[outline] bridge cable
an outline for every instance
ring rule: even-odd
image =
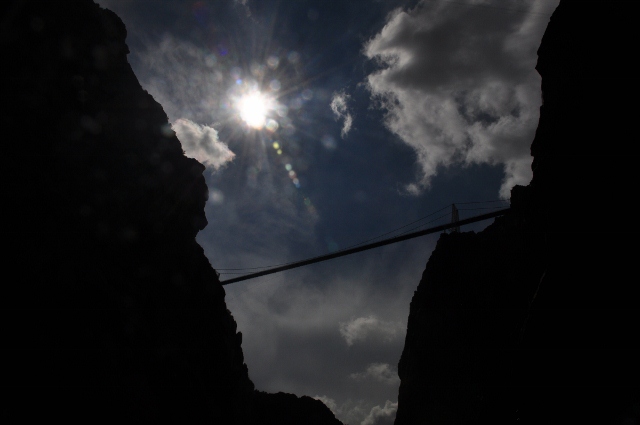
[[[507,214],[510,210],[510,208],[503,209],[487,213],[461,220],[455,222],[437,226],[423,230],[394,237],[373,243],[319,256],[258,272],[241,276],[223,281],[220,281],[221,285],[226,285],[274,273],[329,260],[335,258],[375,248],[429,234],[445,230],[450,228],[472,223],[496,217]]]
[[[362,245],[366,243],[394,233],[406,227],[419,222],[450,207],[448,205],[440,209],[407,224],[374,237],[344,248],[338,252],[358,246]],[[295,263],[296,262],[289,262],[287,263],[283,263],[265,266],[240,268],[215,268],[216,271],[221,272],[228,272],[219,274],[223,275],[233,275],[242,274],[237,272],[253,270],[268,269],[275,267],[284,266]],[[507,203],[510,201],[500,199],[499,200],[479,201],[472,201],[468,202],[454,203],[459,205],[472,204],[485,204],[498,202]],[[417,229],[440,219],[448,215],[441,216],[422,225],[409,229],[409,231]],[[470,210],[481,209],[483,208],[462,208],[461,210]],[[487,207],[483,209],[486,209],[502,208],[500,206],[498,207]],[[408,233],[404,232],[399,235]]]

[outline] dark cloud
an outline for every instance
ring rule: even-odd
[[[320,264],[237,284],[227,288],[227,304],[232,311],[244,336],[243,347],[251,378],[262,389],[269,391],[286,391],[322,399],[345,424],[357,425],[363,421],[375,406],[397,398],[399,382],[395,368],[403,346],[409,302],[426,260],[417,245],[429,249],[423,242],[410,247],[389,247],[367,257],[339,259],[332,263]],[[415,266],[396,270],[390,267],[395,249],[407,255],[407,261]],[[347,344],[347,337],[352,338],[352,345]],[[415,255],[419,261],[410,260]]]
[[[372,407],[367,405],[361,400],[357,401],[349,400],[340,405],[334,400],[325,396],[317,396],[313,398],[321,401],[339,418],[346,424],[353,425],[393,425],[394,423],[397,410],[397,402],[386,401],[380,405],[376,405]]]
[[[405,327],[403,323],[397,322],[389,322],[381,320],[374,315],[370,315],[365,317],[358,317],[345,322],[340,322],[340,332],[349,347],[357,342],[372,338],[377,339],[384,342],[393,340],[404,333]]]
[[[397,410],[398,404],[397,402],[386,401],[385,406],[374,406],[369,413],[366,418],[362,421],[361,425],[393,425],[395,419],[395,415]]]
[[[355,373],[350,375],[351,378],[357,380],[371,380],[385,383],[391,385],[399,385],[400,379],[397,372],[394,367],[386,363],[371,363],[364,372]]]

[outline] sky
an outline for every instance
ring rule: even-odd
[[[163,106],[171,125],[163,130],[176,133],[186,155],[203,162],[210,196],[205,208],[208,225],[196,237],[222,280],[332,252],[374,240],[449,222],[452,202],[464,218],[507,206],[512,186],[528,184],[532,175],[530,150],[541,106],[540,78],[535,69],[538,45],[558,0],[366,0],[335,1],[305,0],[96,0],[120,16],[128,30],[129,60],[142,86]],[[324,262],[225,286],[227,304],[243,335],[242,346],[251,379],[259,390],[312,396],[321,400],[347,425],[378,425],[394,423],[399,383],[397,366],[403,348],[410,301],[439,235],[434,234]],[[481,231],[491,220],[462,227],[463,231]]]

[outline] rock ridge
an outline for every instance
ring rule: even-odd
[[[435,423],[519,423],[538,424],[561,423],[637,423],[640,419],[640,340],[635,336],[640,322],[639,288],[634,284],[637,228],[624,219],[620,208],[636,190],[635,161],[639,154],[637,144],[629,142],[635,133],[632,101],[639,93],[629,52],[633,50],[635,9],[630,1],[561,1],[551,17],[539,49],[536,69],[542,77],[542,104],[538,128],[531,147],[533,178],[528,187],[516,186],[511,193],[512,214],[498,219],[483,231],[441,235],[411,302],[405,346],[399,363],[400,387],[396,425]]]
[[[0,5],[0,44],[3,52],[2,109],[0,116],[4,145],[2,168],[6,218],[3,232],[5,276],[0,304],[3,400],[0,404],[0,416],[8,423],[60,418],[72,423],[102,420],[238,424],[304,422],[318,424],[340,424],[324,404],[291,395],[256,392],[242,354],[242,337],[224,300],[224,289],[194,236],[207,225],[204,213],[208,192],[201,163],[186,157],[162,107],[140,85],[127,60],[126,28],[116,14],[88,0],[11,0]]]

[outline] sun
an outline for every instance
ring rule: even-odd
[[[241,97],[238,101],[237,106],[241,118],[251,127],[258,129],[262,128],[265,124],[269,107],[269,101],[265,96],[258,92],[252,92],[254,93],[247,94]]]

